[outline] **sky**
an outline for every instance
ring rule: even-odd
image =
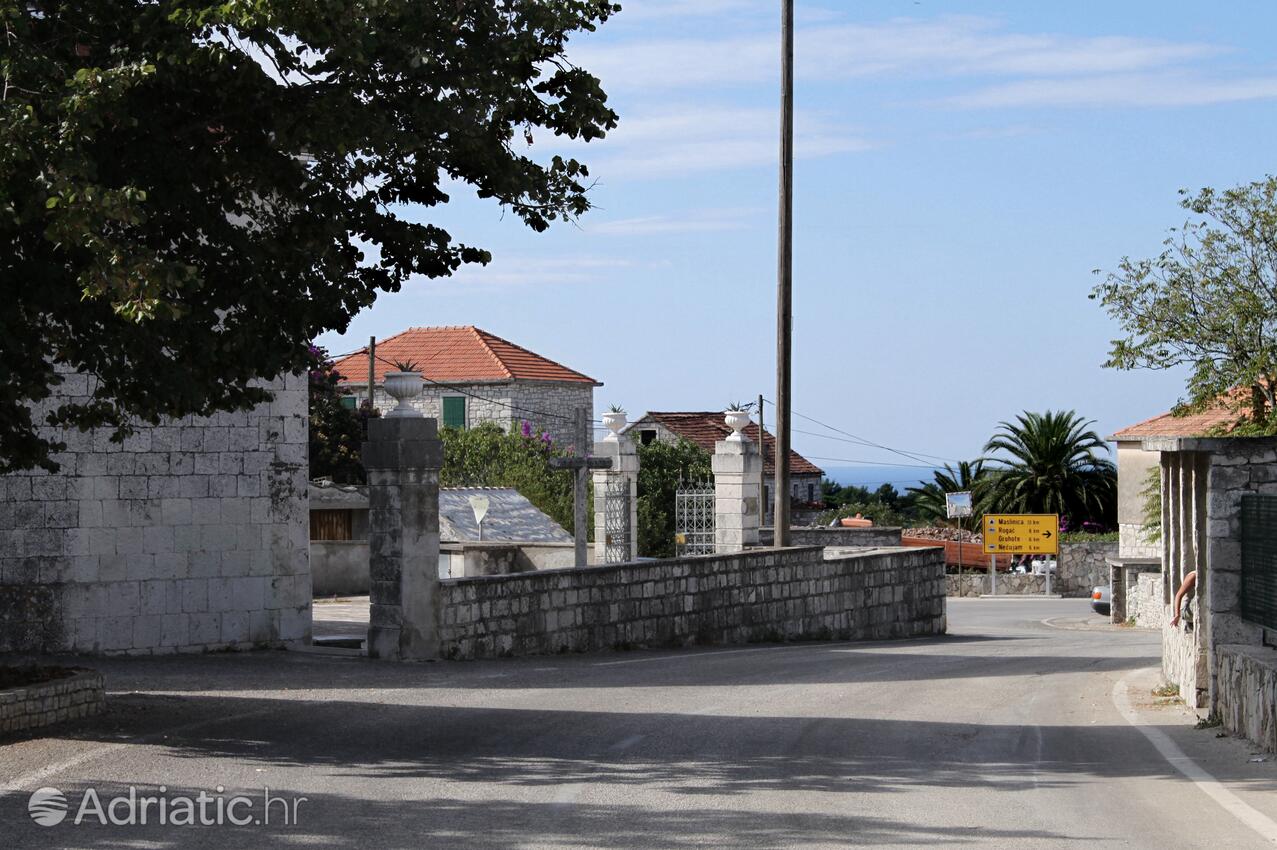
[[[796,414],[794,447],[824,467],[913,462],[888,448],[952,461],[977,457],[998,424],[1024,410],[1075,409],[1103,435],[1168,409],[1183,394],[1183,374],[1102,369],[1109,343],[1121,330],[1087,294],[1123,258],[1157,255],[1168,229],[1185,221],[1177,190],[1237,185],[1269,174],[1277,125],[1277,4],[1157,2],[1012,3],[863,0],[854,3],[797,1],[793,411],[888,449],[862,445]],[[336,355],[411,326],[476,325],[597,378],[596,414],[615,402],[629,411],[711,409],[775,394],[777,140],[779,123],[779,2],[746,0],[629,0],[619,16],[569,43],[569,58],[599,76],[621,123],[604,141],[574,145],[537,138],[532,153],[568,152],[590,165],[592,212],[541,235],[457,185],[449,207],[410,214],[446,226],[457,240],[492,250],[494,261],[442,280],[415,280],[355,318],[346,334],[319,338]]]

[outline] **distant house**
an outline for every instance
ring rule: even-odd
[[[574,560],[573,536],[513,488],[441,488],[439,492],[440,578],[509,573],[573,566]],[[310,482],[310,556],[315,596],[360,595],[369,593],[368,502],[367,486],[337,485],[323,480]],[[477,495],[489,500],[481,534],[470,500]]]
[[[494,422],[509,432],[527,421],[533,429],[548,434],[559,445],[574,445],[577,439],[572,433],[573,412],[578,407],[585,407],[588,419],[593,417],[593,390],[603,384],[586,375],[473,326],[412,328],[377,342],[374,369],[374,406],[385,413],[397,404],[382,388],[386,372],[396,370],[396,363],[412,362],[427,380],[424,391],[412,404],[426,416],[438,419],[442,427],[468,428],[484,422]],[[341,386],[352,393],[352,403],[368,392],[368,354],[366,350],[338,359],[334,365],[342,377]]]
[[[1160,467],[1161,452],[1145,450],[1141,441],[1148,439],[1173,438],[1201,436],[1237,421],[1238,413],[1234,404],[1222,401],[1194,415],[1180,416],[1167,412],[1119,430],[1107,439],[1116,444],[1118,476],[1118,520],[1120,537],[1119,558],[1161,558],[1161,545],[1148,541],[1144,523],[1145,490],[1151,470]]]
[[[628,434],[644,445],[656,441],[673,442],[680,438],[685,439],[713,454],[715,442],[725,439],[731,432],[721,411],[702,411],[698,412],[649,412],[626,428]],[[791,496],[795,501],[801,503],[812,503],[820,500],[823,471],[795,451],[790,451]],[[764,428],[762,446],[764,468],[765,500],[770,511],[774,482],[775,440]],[[742,431],[748,439],[758,443],[759,426],[752,422]]]

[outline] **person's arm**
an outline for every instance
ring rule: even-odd
[[[1174,626],[1178,626],[1181,618],[1181,606],[1184,598],[1195,586],[1197,575],[1196,569],[1188,573],[1185,577],[1174,598],[1173,611],[1173,615],[1170,621],[1170,625]]]

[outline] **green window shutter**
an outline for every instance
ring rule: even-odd
[[[340,403],[342,407],[348,410],[353,410],[357,409],[359,399],[352,395],[343,395],[340,399]]]
[[[442,401],[443,421],[443,427],[455,428],[464,430],[466,426],[466,399],[462,397],[444,397]]]

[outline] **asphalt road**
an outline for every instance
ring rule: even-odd
[[[979,847],[1272,847],[1262,832],[1277,819],[1277,761],[1254,762],[1245,743],[1193,728],[1187,712],[1154,699],[1157,635],[1099,625],[1083,600],[952,600],[949,637],[892,643],[761,646],[444,664],[396,665],[349,658],[286,653],[95,661],[108,677],[110,714],[47,738],[0,745],[0,847],[201,848],[296,846],[395,848],[723,848],[965,845]],[[179,797],[250,797],[231,813],[260,820],[262,792],[297,803],[297,824],[281,824],[285,803],[273,803],[271,824],[195,826],[157,825],[159,802],[150,807],[148,825],[99,825],[90,807],[83,822],[39,827],[27,814],[29,794],[41,786],[57,787],[70,801],[72,817],[91,788],[104,808],[131,785],[180,811]],[[1199,780],[1192,782],[1115,705],[1115,693],[1136,720],[1192,759],[1179,763]]]

